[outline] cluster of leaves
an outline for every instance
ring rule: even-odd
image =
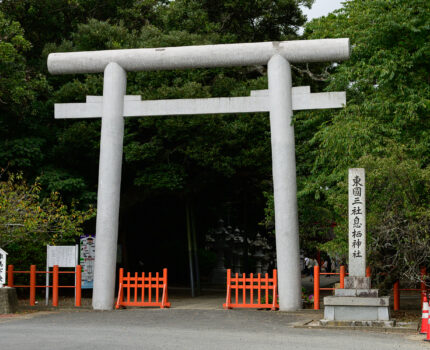
[[[428,196],[429,178],[430,114],[429,60],[430,52],[430,2],[423,0],[387,0],[381,1],[353,0],[345,3],[343,8],[326,17],[314,20],[307,25],[305,33],[306,38],[349,37],[352,45],[351,58],[343,63],[329,67],[330,77],[324,89],[330,91],[347,90],[347,106],[340,111],[300,113],[296,115],[296,126],[299,136],[313,134],[298,147],[300,205],[302,216],[302,236],[311,236],[312,222],[336,222],[335,239],[326,243],[320,242],[319,247],[345,260],[347,256],[347,191],[346,182],[348,168],[361,167],[366,168],[369,260],[375,274],[381,272],[393,279],[402,278],[417,282],[419,266],[429,264],[428,242],[430,197]]]
[[[10,174],[6,180],[0,182],[0,246],[10,253],[10,264],[34,264],[43,262],[40,252],[35,256],[28,257],[29,252],[39,251],[43,252],[46,245],[53,245],[74,243],[77,237],[83,232],[82,224],[95,216],[95,211],[92,207],[85,211],[77,210],[73,203],[69,207],[62,202],[58,192],[53,192],[48,196],[41,199],[41,185],[37,182],[29,186],[23,178],[21,173],[16,175]]]

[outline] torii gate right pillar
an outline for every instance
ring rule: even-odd
[[[299,310],[302,306],[301,297],[301,280],[300,271],[297,196],[294,126],[292,124],[292,87],[291,68],[289,62],[280,55],[275,55],[268,61],[268,75],[270,110],[270,120],[274,197],[276,244],[278,276],[278,285],[280,310],[287,311]]]

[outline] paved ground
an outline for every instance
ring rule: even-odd
[[[244,349],[248,350],[259,349],[331,349],[370,349],[374,350],[397,349],[430,349],[430,345],[421,341],[422,336],[414,335],[405,335],[352,331],[299,329],[293,327],[315,317],[312,312],[289,313],[252,310],[223,310],[214,308],[214,300],[202,298],[202,303],[196,302],[194,307],[185,305],[170,309],[131,309],[108,312],[96,312],[88,310],[76,311],[42,312],[10,318],[0,318],[0,349],[16,350],[41,349],[54,350],[77,349],[204,349]]]
[[[70,309],[74,301],[70,298],[60,299],[60,307],[67,308],[59,311],[47,311],[42,301],[35,307],[26,309],[36,312],[5,317],[0,316],[0,349],[14,350],[43,349],[49,350],[84,349],[116,349],[205,349],[244,349],[249,350],[260,349],[287,349],[296,350],[313,349],[347,350],[362,349],[381,350],[403,349],[407,350],[430,349],[430,344],[423,342],[421,335],[379,333],[368,331],[309,329],[293,327],[322,317],[322,311],[305,310],[295,313],[289,313],[253,310],[222,310],[222,304],[225,299],[225,291],[212,291],[199,298],[190,298],[188,290],[178,289],[169,294],[169,300],[172,304],[172,309],[130,309],[107,312],[92,312],[90,299],[84,299],[80,309]],[[321,277],[321,287],[336,282],[336,277]],[[302,279],[304,286],[311,290],[313,284],[310,277]]]

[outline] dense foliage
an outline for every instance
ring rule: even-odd
[[[350,37],[352,46],[351,59],[332,69],[326,90],[347,90],[347,107],[338,113],[303,113],[296,116],[299,130],[313,124],[317,126],[307,148],[313,159],[305,169],[307,177],[301,177],[301,192],[302,204],[316,199],[320,206],[329,209],[325,215],[321,212],[321,219],[336,221],[335,239],[322,245],[323,249],[345,256],[347,247],[347,192],[346,187],[347,169],[353,167],[365,167],[367,174],[368,247],[371,265],[375,272],[387,272],[390,277],[418,280],[418,266],[429,264],[428,244],[429,240],[429,190],[430,102],[429,74],[430,36],[430,2],[423,0],[406,1],[400,0],[380,0],[374,1],[357,0],[346,2],[343,8],[326,17],[315,20],[306,26],[306,38],[341,37]],[[310,157],[299,153],[299,157]]]
[[[338,11],[307,24],[304,39],[350,37],[352,46],[351,59],[346,62],[293,66],[294,85],[311,85],[313,91],[347,91],[347,107],[341,110],[299,112],[295,116],[301,245],[308,254],[315,254],[316,247],[345,260],[347,234],[345,181],[349,167],[366,167],[368,194],[368,222],[370,262],[375,271],[389,272],[395,278],[402,276],[412,280],[418,265],[430,263],[424,248],[428,240],[430,118],[429,113],[429,3],[425,0],[350,0]],[[313,0],[227,0],[219,1],[175,0],[90,0],[3,0],[0,5],[0,165],[15,173],[22,170],[30,184],[37,177],[42,188],[38,201],[58,191],[68,205],[78,199],[80,211],[95,203],[97,183],[100,121],[54,121],[53,102],[84,101],[86,95],[100,95],[102,91],[102,75],[52,76],[46,72],[46,58],[49,52],[186,45],[298,39],[297,29],[306,22],[299,5],[311,6]],[[188,202],[195,208],[200,245],[208,228],[222,217],[244,229],[251,236],[263,228],[265,205],[267,228],[272,230],[270,133],[267,115],[263,114],[186,117],[128,118],[125,127],[120,242],[142,242],[142,226],[147,240],[141,250],[161,244],[158,235],[168,237],[170,255],[183,259],[175,253],[185,248],[185,207]],[[127,94],[139,94],[144,99],[208,97],[249,95],[250,90],[268,88],[265,67],[128,73]],[[125,260],[131,265],[141,258],[131,245]]]
[[[45,262],[43,256],[47,244],[52,245],[75,243],[76,236],[83,232],[82,224],[94,216],[96,212],[91,208],[84,211],[77,210],[72,202],[70,209],[63,203],[57,192],[53,192],[47,197],[40,197],[41,188],[39,183],[28,185],[19,173],[18,175],[9,175],[7,180],[0,182],[0,246],[9,253],[9,264],[20,264],[26,262],[43,266]]]
[[[7,23],[15,25],[25,45],[16,48],[20,68],[13,69],[23,76],[20,81],[30,96],[25,100],[17,96],[13,103],[3,104],[0,134],[0,164],[11,172],[22,171],[30,181],[37,177],[43,189],[40,195],[47,196],[52,192],[59,192],[68,204],[77,199],[82,210],[95,203],[97,183],[100,128],[100,121],[57,121],[53,119],[53,102],[85,101],[85,95],[100,95],[102,91],[102,75],[52,76],[46,72],[46,57],[51,52],[62,51],[171,46],[268,40],[295,39],[298,27],[306,22],[299,5],[311,5],[311,0],[196,1],[192,0],[165,1],[161,0],[110,1],[5,0],[0,3],[0,10]],[[146,240],[154,240],[153,244],[162,244],[156,235],[163,234],[165,241],[171,241],[172,255],[185,246],[185,207],[187,202],[195,207],[200,246],[209,227],[223,217],[254,235],[262,218],[265,202],[262,192],[270,190],[271,165],[268,117],[263,114],[245,115],[145,118],[128,118],[125,127],[120,239],[122,243],[143,241],[141,227],[148,231]],[[248,95],[251,89],[263,89],[268,86],[264,67],[245,68],[128,73],[127,93],[141,95],[143,99],[175,98]],[[147,253],[133,252],[134,245],[124,255],[131,265]],[[178,230],[180,234],[167,235]]]

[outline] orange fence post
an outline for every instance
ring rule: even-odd
[[[426,292],[426,286],[425,282],[426,276],[426,267],[422,267],[420,270],[420,282],[421,280],[420,287],[421,301],[421,305],[423,305],[423,299]]]
[[[122,268],[120,268],[119,273],[119,288],[116,305],[116,309],[119,309],[121,305],[122,307],[123,301],[123,283],[124,269]],[[145,283],[144,274],[143,272],[142,283],[142,302],[144,302],[144,285]]]
[[[371,277],[371,270],[370,266],[367,266],[366,269],[366,277]]]
[[[36,265],[31,265],[30,270],[30,306],[34,306],[35,305],[36,289]]]
[[[7,269],[8,277],[8,287],[13,287],[14,283],[14,265],[8,265],[8,271]]]
[[[277,271],[275,268],[273,271],[273,302],[272,309],[273,311],[277,309],[279,307],[278,304],[277,297],[278,299],[277,292]]]
[[[399,310],[400,306],[400,294],[399,285],[399,281],[396,281],[394,284],[393,292],[394,306],[394,310],[397,311]]]
[[[226,303],[222,306],[224,306],[224,309],[229,309],[229,306],[231,302],[231,280],[230,282],[231,276],[231,270],[229,269],[227,269],[227,288]]]
[[[81,265],[77,265],[76,268],[76,272],[75,295],[75,305],[76,307],[80,307],[81,305],[81,287],[82,273],[82,269]]]
[[[119,277],[119,281],[121,288],[120,286],[120,291],[119,296],[118,294],[120,305],[123,301],[123,287],[124,269],[122,268],[120,268]],[[144,284],[145,284],[144,278],[143,277],[142,286],[143,284],[142,289],[144,288]],[[144,301],[144,298],[142,294],[142,301]]]
[[[344,289],[344,279],[346,274],[345,270],[345,266],[341,265],[343,266],[340,266],[340,288],[343,289]]]
[[[59,267],[58,265],[54,265],[53,268],[53,293],[52,291],[53,296],[52,305],[55,307],[59,306],[58,305],[58,296],[59,278]]]
[[[167,268],[163,269],[163,275],[164,273],[164,269],[165,271],[165,293],[166,307],[170,308],[171,304],[172,303],[168,302],[168,269]]]
[[[168,270],[169,269],[165,268],[163,270],[163,293],[162,297],[161,308],[169,308],[171,305],[169,301],[168,303],[168,293],[167,286]]]
[[[320,283],[320,276],[319,265],[315,266],[314,267],[314,310],[319,310],[320,307],[319,302]]]

